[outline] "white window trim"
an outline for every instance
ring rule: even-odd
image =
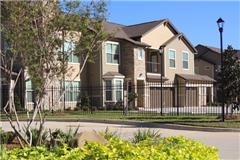
[[[140,61],[142,61],[144,56],[144,49],[140,47],[138,47],[137,50],[137,59]],[[142,57],[139,56],[139,51],[140,49],[142,53]]]
[[[121,93],[122,91],[121,96],[123,102],[123,79],[115,79],[113,80],[114,82],[114,90],[113,88],[114,91],[113,96],[114,94],[113,99],[114,97],[114,102],[117,102],[116,95],[116,90],[117,92],[116,86],[116,82],[117,80],[121,81],[122,86],[121,91]]]
[[[189,52],[188,51],[184,51],[183,49],[182,54],[182,68],[185,70],[189,70]],[[186,53],[188,58],[188,62],[187,60],[188,64],[188,68],[184,68],[183,65],[183,53]]]
[[[170,64],[170,56],[169,52],[168,53],[168,63],[169,63],[168,67],[171,69],[176,69],[177,64],[176,57],[176,50],[174,49],[169,49],[168,51],[173,51],[175,52],[175,60],[174,58],[175,62],[175,67],[171,67]]]
[[[104,82],[104,101],[107,102],[113,102],[114,98],[113,97],[113,86],[114,88],[113,83],[113,79],[105,79]],[[111,82],[112,87],[111,85],[112,92],[112,100],[107,100],[106,97],[106,81],[111,81]]]
[[[111,41],[106,41],[104,44],[104,50],[105,60],[107,65],[113,65],[117,66],[120,65],[121,56],[120,47],[120,43],[119,42]],[[113,63],[109,63],[107,62],[107,58],[106,54],[107,56],[106,49],[106,44],[114,44],[119,45],[119,55],[118,53],[119,57],[119,63],[117,64]]]
[[[75,64],[79,65],[80,63],[80,56],[79,58],[78,56],[79,62],[72,62],[67,61],[68,64]],[[75,54],[71,53],[71,57],[72,56]],[[73,57],[72,60],[73,61]]]
[[[27,97],[28,94],[26,93],[31,92],[32,94],[32,100],[34,100],[33,94],[34,90],[33,89],[32,80],[29,79],[25,81],[25,95],[26,100],[27,104],[34,104],[34,101],[30,101],[32,102],[28,101],[28,95]],[[27,84],[26,83],[29,82],[31,83],[31,88],[27,88]]]
[[[67,89],[65,88],[70,86],[65,86],[65,82],[69,82],[71,85],[70,87],[72,87],[72,84],[74,82],[78,82],[79,84],[79,88],[80,90],[78,91],[80,95],[81,92],[81,81],[77,80],[78,81],[65,80],[64,83],[64,87],[65,93],[67,91],[74,92],[71,90],[65,90]],[[73,100],[71,101],[67,101],[65,98],[65,101],[70,103],[73,102],[78,102]],[[72,98],[72,97],[71,96],[71,98]]]
[[[80,56],[79,58],[78,56],[79,62],[69,62],[67,59],[67,64],[78,64],[79,66],[80,62]],[[71,51],[70,55],[66,54],[68,57],[71,55],[71,57],[75,54],[72,52]],[[67,43],[74,42],[72,41],[65,40],[64,43],[65,46],[65,42],[69,42]],[[65,51],[62,52],[64,52],[64,56],[65,56]],[[73,61],[73,59],[71,60]],[[64,47],[64,48],[65,48],[66,47]]]
[[[123,79],[113,78],[111,79],[104,79],[104,100],[106,102],[117,102],[116,97],[116,80],[120,80],[122,84],[122,102],[123,100]],[[106,80],[110,80],[111,81],[112,89],[112,100],[106,100],[106,81],[105,83]]]

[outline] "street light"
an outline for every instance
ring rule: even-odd
[[[221,57],[221,73],[223,72],[223,47],[222,36],[224,21],[222,18],[219,18],[217,21],[218,26],[220,34],[220,41]],[[225,99],[224,94],[223,79],[223,74],[220,75],[222,76],[221,79],[221,85],[222,95],[221,93],[222,97],[221,95],[222,103],[222,122],[224,122],[224,117],[225,113],[223,112],[225,112],[224,107],[224,97]]]
[[[163,79],[163,62],[164,48],[166,46],[160,46],[159,50],[159,54],[161,58],[161,62],[160,66],[161,64],[160,68],[161,82],[161,116],[163,113],[163,92],[162,85],[163,81],[162,83]]]

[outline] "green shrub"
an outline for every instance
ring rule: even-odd
[[[115,138],[119,138],[119,136],[117,132],[118,131],[114,131],[114,132],[109,130],[108,126],[104,131],[104,132],[99,133],[106,139],[109,140]]]
[[[14,132],[8,131],[10,132],[4,132],[4,129],[3,131],[1,127],[0,130],[0,143],[3,144],[9,143],[13,140],[15,136]]]
[[[65,144],[66,144],[71,147],[76,147],[77,145],[77,141],[76,136],[78,132],[79,128],[79,126],[74,130],[71,128],[66,132],[61,131],[60,129],[56,129],[54,132],[50,132],[50,139],[49,146],[47,147],[52,148],[59,147],[60,145],[60,147],[64,145]]]
[[[218,160],[218,154],[217,149],[213,147],[209,147],[205,145],[200,142],[189,139],[182,137],[169,137],[167,138],[160,138],[158,144],[154,143],[154,139],[149,139],[141,141],[135,144],[128,141],[122,140],[118,138],[110,138],[109,143],[105,145],[93,142],[86,143],[83,148],[70,148],[65,145],[61,147],[54,149],[50,151],[43,147],[37,147],[20,149],[16,149],[8,151],[3,151],[5,156],[2,160],[9,160],[7,159],[16,160],[75,160],[90,160],[94,159],[103,160],[109,159],[110,160],[120,160],[118,159],[127,160]]]
[[[88,111],[89,111],[91,107],[90,102],[90,98],[86,95],[84,95],[80,97],[80,102],[77,102],[77,106],[76,104],[77,107],[77,110]]]
[[[47,140],[49,135],[47,130],[43,130],[39,138],[39,129],[33,128],[31,129],[32,139],[32,145],[35,146],[39,145],[40,143],[40,145],[48,143],[47,142]],[[30,139],[30,134],[31,133],[27,132],[28,139]]]
[[[134,132],[134,136],[132,140],[133,143],[138,143],[144,140],[151,139],[152,139],[157,142],[161,136],[159,132],[160,131],[157,131],[148,129],[146,130],[138,130],[135,134]]]

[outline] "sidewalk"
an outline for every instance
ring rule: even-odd
[[[178,129],[173,129],[168,126],[160,124],[153,124],[141,122],[125,122],[115,121],[115,124],[112,120],[111,124],[110,121],[106,122],[103,119],[101,123],[98,119],[98,121],[92,122],[83,119],[78,121],[69,121],[65,122],[55,121],[46,121],[46,128],[56,129],[58,128],[67,131],[70,127],[74,128],[80,126],[79,132],[83,131],[87,131],[94,130],[98,132],[103,131],[108,127],[111,131],[117,131],[122,138],[126,139],[130,139],[133,137],[133,133],[140,129],[145,129],[150,128],[155,130],[159,130],[162,136],[184,136],[196,140],[198,140],[208,145],[218,147],[219,151],[220,158],[224,160],[240,160],[240,154],[239,152],[240,148],[240,132],[225,132],[221,131],[217,132],[205,131],[200,131],[180,130],[182,126],[178,126]],[[0,123],[5,131],[12,130],[8,122],[0,122]],[[21,123],[25,123],[23,120]]]

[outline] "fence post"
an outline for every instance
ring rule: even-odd
[[[179,115],[179,95],[180,97],[179,92],[179,82],[178,79],[176,83],[177,85],[177,115]]]
[[[124,97],[123,95],[124,100],[123,105],[123,111],[124,115],[126,115],[127,117],[128,113],[128,90],[129,89],[123,91],[124,93]],[[126,87],[128,88],[128,86]]]
[[[54,97],[53,89],[53,85],[51,88],[52,92],[52,97],[51,95],[52,99],[52,104],[51,109],[52,107],[52,113],[53,111],[54,101],[53,97]]]

